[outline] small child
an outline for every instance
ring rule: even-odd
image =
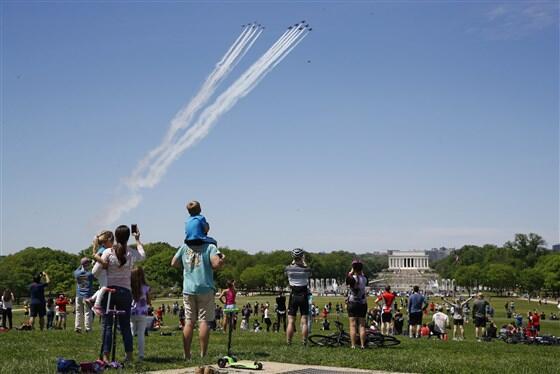
[[[96,262],[92,270],[92,272],[97,279],[100,287],[90,298],[85,301],[89,304],[94,304],[93,309],[94,313],[99,316],[103,314],[103,307],[101,305],[107,284],[107,273],[105,267],[108,265],[106,261],[102,259],[102,255],[105,250],[113,247],[114,241],[114,234],[110,231],[106,230],[95,236],[93,242],[93,256]]]
[[[212,244],[217,245],[217,242],[214,238],[207,236],[209,229],[209,225],[205,217],[201,213],[201,207],[199,201],[190,201],[186,207],[190,215],[190,216],[185,223],[185,238],[184,243],[188,245],[193,245]]]
[[[56,307],[58,308],[56,312],[56,313],[58,317],[56,328],[59,329],[66,329],[67,316],[66,307],[69,303],[69,301],[62,292],[55,301]]]
[[[143,268],[138,266],[133,269],[131,273],[131,291],[133,298],[131,310],[131,324],[133,335],[137,336],[138,344],[138,353],[140,361],[144,359],[144,339],[146,328],[148,313],[148,306],[150,303],[149,287],[146,282]]]

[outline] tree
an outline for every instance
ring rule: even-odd
[[[503,264],[490,264],[485,270],[485,285],[490,287],[496,290],[501,293],[505,290],[510,289],[514,289],[516,285],[516,271],[512,266]]]
[[[265,279],[266,287],[273,291],[277,287],[283,288],[287,286],[288,282],[287,277],[284,272],[285,268],[283,265],[277,265],[270,268],[266,274]]]
[[[535,265],[539,257],[546,253],[546,243],[542,237],[534,233],[527,234],[515,234],[514,242],[509,241],[504,244],[504,247],[513,250],[516,256],[524,261],[526,266],[531,267]]]
[[[519,284],[521,288],[528,293],[532,295],[535,291],[539,291],[544,285],[545,277],[542,272],[534,268],[528,268],[521,271],[519,277]]]
[[[560,295],[560,253],[552,253],[545,256],[541,256],[535,267],[535,269],[543,275],[544,279],[544,287],[551,292],[556,295]]]
[[[472,289],[479,286],[482,274],[480,266],[477,264],[473,264],[471,265],[461,267],[455,272],[454,277],[456,281],[459,286],[466,287],[470,295]]]
[[[80,257],[66,252],[45,247],[41,248],[29,247],[17,253],[4,257],[0,261],[0,289],[9,288],[13,291],[16,298],[29,297],[29,285],[32,281],[33,276],[39,272],[44,271],[48,273],[51,279],[47,292],[48,294],[56,292],[72,292],[75,288],[75,282],[73,277],[73,273],[80,263]]]
[[[266,285],[266,279],[268,268],[266,265],[259,264],[251,267],[247,268],[241,273],[240,278],[242,285],[251,290],[263,289]]]

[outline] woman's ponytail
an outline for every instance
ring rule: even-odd
[[[115,232],[115,236],[116,244],[113,248],[116,256],[119,262],[119,268],[125,265],[127,261],[126,255],[127,251],[127,246],[128,240],[130,236],[130,229],[125,225],[121,225],[116,228]]]

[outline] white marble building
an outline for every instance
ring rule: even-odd
[[[389,250],[388,255],[389,266],[388,270],[425,270],[429,269],[429,263],[428,254],[424,251],[405,251]]]

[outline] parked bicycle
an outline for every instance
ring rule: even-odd
[[[337,328],[337,332],[327,335],[315,334],[308,337],[309,342],[314,345],[321,346],[335,347],[346,346],[350,346],[351,339],[349,333],[344,331],[343,324],[338,321],[334,321]],[[393,336],[384,335],[376,331],[369,329],[366,332],[366,346],[371,348],[376,347],[385,347],[394,346],[400,344],[399,340]]]

